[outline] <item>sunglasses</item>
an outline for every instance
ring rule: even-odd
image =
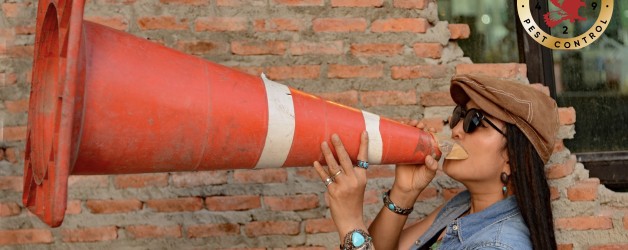
[[[503,135],[506,136],[506,134],[487,118],[484,115],[480,110],[474,108],[466,110],[461,106],[456,106],[452,114],[451,120],[449,121],[449,125],[452,130],[459,122],[463,117],[463,130],[467,133],[471,133],[477,129],[477,127],[481,126],[486,127],[482,122],[482,120],[486,121],[489,125],[495,129]]]

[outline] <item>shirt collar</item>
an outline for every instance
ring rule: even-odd
[[[512,217],[516,216],[520,213],[517,204],[516,196],[510,196],[505,199],[495,203],[482,211],[465,216],[458,219],[459,235],[461,241],[463,242],[477,232],[482,230],[484,228]]]

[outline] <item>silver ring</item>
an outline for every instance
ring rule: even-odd
[[[332,178],[330,177],[326,178],[326,180],[325,178],[324,183],[326,187],[333,183],[334,182]]]
[[[337,172],[333,175],[331,177],[332,179],[341,174],[342,172],[342,170],[338,170],[338,172]]]

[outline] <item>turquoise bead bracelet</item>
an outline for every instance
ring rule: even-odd
[[[384,206],[393,212],[402,215],[408,215],[413,211],[413,207],[407,208],[403,208],[399,207],[393,203],[390,199],[389,194],[390,196],[390,190],[389,190],[383,194],[383,198]]]

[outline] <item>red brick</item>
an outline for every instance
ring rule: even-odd
[[[318,18],[313,21],[312,28],[314,32],[365,32],[367,25],[367,21],[363,18]]]
[[[5,150],[2,148],[0,148],[0,161],[3,161],[5,157]]]
[[[177,49],[182,51],[188,54],[198,55],[211,54],[225,54],[229,52],[229,43],[206,41],[177,41],[177,46],[176,44]]]
[[[366,107],[378,106],[387,105],[411,105],[417,103],[416,96],[416,91],[413,89],[405,91],[375,91],[361,92],[360,96],[360,100],[363,106]]]
[[[176,4],[189,5],[198,6],[207,5],[209,4],[209,0],[160,0],[161,3],[166,4]]]
[[[336,232],[337,230],[335,224],[333,220],[329,218],[321,218],[317,219],[311,219],[305,220],[305,232],[309,234],[321,233],[325,233]]]
[[[291,221],[255,221],[249,223],[245,226],[244,230],[247,236],[252,237],[267,235],[296,235],[300,233],[300,227],[299,222]]]
[[[1,82],[0,86],[5,86],[12,85],[17,83],[17,75],[13,73],[0,73],[0,78]],[[0,52],[3,52],[1,49],[0,50]],[[1,43],[0,46],[2,46]]]
[[[217,6],[235,7],[246,6],[265,6],[267,1],[265,0],[217,0],[216,3]]]
[[[121,16],[110,16],[106,17],[102,16],[87,16],[89,17],[85,17],[85,20],[100,24],[106,26],[119,30],[124,31],[128,29],[128,22],[125,17]]]
[[[2,137],[4,141],[9,141],[7,142],[14,141],[21,141],[26,139],[26,135],[27,127],[25,126],[15,126],[13,127],[0,127],[0,130],[2,130],[3,135]]]
[[[449,23],[448,28],[450,32],[450,39],[465,39],[470,37],[471,32],[468,24],[450,24]]]
[[[543,93],[548,96],[550,96],[550,92],[549,87],[546,86],[542,84],[538,83],[532,83],[534,84],[530,84],[530,86],[537,90],[541,91]]]
[[[0,190],[11,190],[17,192],[22,192],[23,186],[23,177],[21,176],[0,176]]]
[[[320,77],[321,67],[320,65],[297,65],[295,66],[273,66],[266,69],[266,74],[269,79],[275,80],[298,79],[317,79]]]
[[[141,210],[142,208],[142,202],[136,199],[126,199],[122,200],[86,200],[86,207],[94,214],[101,214],[122,213],[126,213]]]
[[[195,31],[199,32],[206,31],[213,32],[236,31],[246,31],[248,27],[248,22],[246,18],[242,17],[205,17],[196,19],[195,24]]]
[[[597,178],[589,178],[589,179],[581,181],[576,182],[572,187],[567,188],[567,196],[569,200],[574,201],[593,201],[597,198],[598,188],[600,184],[600,180]]]
[[[324,4],[324,0],[272,0],[271,2],[276,5],[295,6],[323,6]]]
[[[137,239],[152,238],[181,238],[182,234],[180,225],[170,226],[145,225],[144,225],[133,225],[125,227],[130,237]]]
[[[237,224],[230,224],[224,223],[226,224],[213,224],[197,225],[193,225],[187,226],[187,237],[192,238],[213,237],[217,236],[240,235],[240,226]]]
[[[21,209],[19,205],[17,203],[13,202],[4,202],[0,203],[0,217],[6,217],[18,215],[21,213]]]
[[[437,132],[441,132],[443,130],[444,126],[444,122],[443,118],[439,118],[435,117],[436,118],[425,118],[420,120],[420,122],[424,123],[427,129],[432,128]]]
[[[557,250],[573,250],[573,244],[569,243],[570,244],[558,244],[557,246]]]
[[[548,179],[557,179],[562,178],[569,175],[574,171],[577,160],[575,156],[576,155],[572,155],[563,163],[555,164],[547,167],[545,172]]]
[[[5,53],[11,57],[20,58],[32,58],[34,54],[34,46],[32,45],[18,45],[14,46],[11,46],[7,48],[7,53]]]
[[[20,100],[8,101],[8,100],[4,102],[6,109],[9,113],[20,113],[28,111],[29,103],[29,99],[18,99]]]
[[[610,217],[602,216],[590,216],[586,217],[559,218],[555,219],[555,226],[557,230],[595,230],[612,229],[613,225]]]
[[[447,201],[449,200],[459,193],[467,189],[463,188],[444,188],[446,189],[442,189],[443,198]]]
[[[243,196],[218,196],[208,197],[205,199],[205,203],[208,210],[215,211],[237,211],[248,210],[262,207],[261,206],[261,199],[259,196],[251,195],[247,195]]]
[[[177,18],[173,16],[153,16],[149,17],[142,17],[138,19],[137,24],[141,30],[187,30],[189,26],[188,20],[184,18],[177,20]]]
[[[164,187],[168,185],[168,173],[158,173],[156,174],[139,174],[119,175],[115,176],[114,184],[117,189],[133,188],[154,187]]]
[[[2,5],[2,9],[5,14],[5,17],[10,18],[14,18],[19,16],[23,11],[28,10],[28,8],[31,4],[31,2],[26,2],[22,3],[3,3]]]
[[[573,107],[569,107],[567,108],[558,108],[558,112],[560,124],[563,125],[570,125],[575,123],[576,121],[576,112],[574,108]]]
[[[262,67],[250,66],[251,67],[243,66],[234,66],[232,68],[248,74],[259,77],[264,71],[264,68]]]
[[[10,162],[12,163],[16,163],[19,161],[17,160],[23,159],[23,157],[24,149],[19,149],[12,147],[14,148],[6,148],[5,151],[5,159]]]
[[[35,34],[35,26],[33,25],[29,25],[27,26],[17,26],[14,28],[16,36],[17,35],[28,35]]]
[[[289,50],[291,55],[340,55],[344,53],[343,48],[343,41],[324,41],[322,42],[293,42],[290,46]]]
[[[393,6],[397,8],[414,9],[424,9],[427,5],[427,0],[394,0],[393,5]]]
[[[285,53],[287,47],[286,42],[282,41],[232,41],[231,44],[231,49],[234,54],[239,55],[281,55]]]
[[[391,75],[393,79],[398,80],[410,79],[423,78],[433,79],[438,78],[445,78],[448,74],[448,69],[446,65],[415,65],[411,66],[393,66],[391,69]]]
[[[355,90],[350,90],[348,91],[341,92],[325,93],[317,93],[318,96],[326,100],[353,107],[356,107],[358,103],[358,92]]]
[[[424,189],[417,198],[417,201],[423,201],[433,199],[437,197],[438,197],[438,190],[435,188],[428,187]]]
[[[423,18],[392,18],[379,20],[374,21],[371,26],[371,31],[376,33],[387,32],[406,32],[421,33],[425,33],[429,27],[429,24],[427,20]]]
[[[279,183],[287,181],[287,173],[285,169],[278,168],[276,169],[266,169],[244,170],[235,170],[233,177],[233,181],[236,183]]]
[[[383,76],[383,65],[343,65],[333,64],[328,66],[328,73],[327,78],[339,78],[343,79],[350,78],[379,78]]]
[[[54,240],[52,233],[46,229],[20,229],[18,230],[0,230],[0,245],[28,244],[47,243],[52,243]]]
[[[80,214],[81,212],[81,200],[70,200],[69,202],[68,200],[67,207],[65,213],[66,214]]]
[[[187,188],[200,186],[215,185],[223,184],[227,183],[228,171],[201,171],[199,172],[173,173],[171,174],[172,178],[172,183],[174,187],[181,188]]]
[[[308,181],[319,181],[321,180],[320,177],[316,171],[313,167],[300,167],[295,169],[295,176],[304,179]]]
[[[265,204],[270,210],[277,211],[297,211],[310,209],[315,208],[319,206],[319,197],[314,194],[306,194],[302,195],[289,196],[269,197],[264,197],[263,199]]]
[[[556,200],[560,198],[560,193],[557,187],[550,187],[550,199],[552,200]]]
[[[623,220],[624,229],[628,229],[628,215],[624,215]]]
[[[383,5],[383,0],[331,0],[331,6],[334,7],[382,7]]]
[[[395,170],[393,166],[389,165],[369,165],[369,168],[367,172],[367,179],[382,178],[390,178],[395,176]]]
[[[417,57],[426,58],[431,58],[436,59],[441,58],[442,50],[443,48],[441,44],[437,43],[416,43],[413,45],[413,49]]]
[[[70,175],[68,179],[68,186],[71,188],[107,188],[109,184],[109,176],[103,175]]]
[[[351,48],[351,53],[355,56],[360,56],[364,57],[373,56],[393,56],[401,54],[403,51],[403,44],[398,44],[393,43],[389,44],[352,44],[350,50]]]
[[[420,98],[420,104],[424,106],[454,106],[456,105],[452,98],[451,97],[449,92],[437,91],[439,92],[425,92],[421,93]]]
[[[587,249],[590,250],[623,250],[628,249],[628,243],[618,243],[614,244],[608,244],[591,246]]]
[[[85,228],[77,229],[65,229],[61,230],[62,238],[63,242],[89,242],[108,241],[117,239],[117,226],[106,226],[104,227]]]
[[[377,190],[373,189],[371,190],[366,190],[364,196],[363,204],[367,205],[370,204],[374,204],[378,203],[381,199],[382,190]]]
[[[493,64],[460,64],[456,65],[456,74],[481,74],[494,77],[503,78],[525,78],[527,69],[525,64],[511,63],[495,63]]]
[[[275,18],[271,19],[261,19],[255,20],[254,25],[254,30],[258,32],[270,32],[291,31],[300,31],[304,30],[306,25],[303,21],[299,19],[283,18]]]
[[[185,198],[159,199],[151,200],[146,201],[146,206],[152,209],[156,212],[184,212],[197,211],[203,209],[203,202],[201,198],[197,197],[187,197]]]

